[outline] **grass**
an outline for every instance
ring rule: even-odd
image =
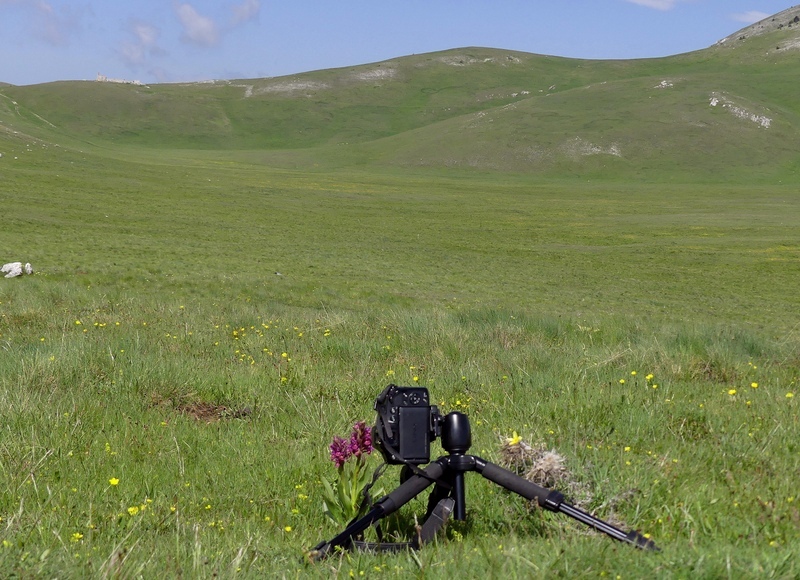
[[[500,310],[335,312],[267,308],[242,300],[225,308],[154,304],[140,299],[112,303],[89,289],[61,299],[72,304],[60,317],[35,323],[30,298],[4,295],[4,321],[19,329],[23,310],[29,318],[20,332],[4,328],[5,349],[4,392],[4,569],[37,574],[68,568],[76,575],[106,573],[116,565],[120,574],[233,574],[236,567],[252,573],[307,574],[402,568],[435,571],[441,566],[495,567],[526,576],[533,561],[543,575],[606,570],[631,576],[645,569],[682,576],[700,566],[713,576],[721,574],[729,556],[736,573],[775,568],[788,578],[797,570],[785,561],[796,526],[794,479],[780,475],[796,471],[796,404],[786,394],[797,390],[796,349],[745,334],[657,329],[637,332],[613,321],[607,330]],[[359,557],[312,567],[299,564],[303,550],[337,531],[321,518],[319,477],[331,474],[325,443],[355,419],[370,416],[370,404],[390,369],[398,382],[428,384],[442,409],[467,411],[475,424],[475,452],[497,461],[498,438],[516,430],[563,452],[581,480],[594,488],[594,508],[652,534],[666,552],[645,555],[585,534],[570,522],[526,512],[520,502],[473,478],[468,483],[469,522],[440,545],[413,556]],[[187,403],[200,401],[254,410],[250,417],[205,423],[179,410]],[[565,549],[561,563],[545,555]]]
[[[6,223],[1,238],[9,256],[33,262],[36,276],[3,281],[0,291],[2,470],[2,568],[18,575],[306,576],[491,574],[528,577],[613,575],[794,576],[797,572],[791,540],[797,531],[797,407],[798,353],[797,298],[789,289],[798,269],[798,207],[790,191],[780,187],[601,185],[435,173],[294,172],[247,164],[129,156],[125,161],[42,149],[3,173]],[[416,554],[376,556],[352,554],[315,565],[303,563],[303,552],[339,531],[323,519],[320,503],[321,478],[333,476],[326,445],[358,418],[371,421],[373,398],[389,382],[427,385],[443,411],[463,410],[473,419],[474,452],[497,462],[500,440],[517,430],[529,441],[557,449],[592,495],[591,511],[651,534],[664,551],[648,555],[591,534],[561,517],[528,511],[522,501],[468,475],[468,522],[451,526],[446,538]],[[404,530],[425,507],[416,501],[394,524]]]
[[[752,45],[642,62],[590,63],[515,54],[524,65],[465,69],[442,65],[442,58],[497,58],[501,53],[479,49],[401,59],[393,65],[408,76],[396,92],[346,82],[352,70],[322,71],[304,77],[334,87],[309,101],[270,92],[251,108],[238,98],[243,88],[215,86],[133,88],[90,84],[0,88],[0,191],[3,261],[30,261],[36,275],[0,281],[0,568],[7,576],[126,577],[301,577],[400,576],[797,578],[798,432],[800,213],[794,178],[797,155],[785,149],[795,132],[796,105],[782,88],[792,79],[791,53],[764,67],[765,38]],[[590,533],[566,517],[539,512],[472,474],[467,476],[467,522],[451,524],[436,543],[412,554],[341,554],[315,565],[305,561],[306,550],[339,532],[321,513],[322,478],[335,476],[327,445],[359,419],[373,421],[372,401],[388,382],[426,385],[443,412],[462,410],[472,419],[474,454],[499,462],[502,442],[513,433],[562,455],[589,512],[651,535],[663,551],[648,554]],[[562,159],[538,169],[502,161],[535,138],[554,151],[576,129],[592,144],[631,139],[643,156],[624,160]],[[739,124],[734,117],[688,101],[706,98],[706,83],[736,87],[736,101],[780,112],[774,133]],[[699,142],[653,111],[713,124],[714,140]],[[561,87],[548,97],[506,98],[528,77]],[[425,508],[422,498],[399,511],[390,528],[406,536]],[[682,70],[687,82],[674,93],[647,93],[657,82]],[[463,128],[481,111],[495,120],[476,139]],[[390,469],[381,482],[389,490],[398,478]],[[420,156],[438,161],[421,168]],[[89,111],[104,122],[87,123]]]

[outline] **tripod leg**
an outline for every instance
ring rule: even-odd
[[[427,510],[425,516],[426,518],[430,516],[433,511],[440,501],[450,497],[450,493],[449,490],[437,485],[433,490],[429,496],[428,501]]]
[[[350,547],[355,537],[367,529],[375,522],[393,513],[414,498],[437,480],[441,478],[445,471],[445,462],[438,460],[420,471],[425,475],[415,474],[410,477],[396,489],[379,500],[371,510],[361,518],[347,526],[343,531],[328,542],[323,541],[310,551],[309,558],[314,561],[324,559],[330,551],[337,548],[346,549]]]
[[[563,513],[617,540],[630,543],[640,548],[654,550],[658,550],[654,543],[637,532],[633,530],[627,533],[563,501],[563,495],[559,492],[539,486],[499,466],[475,457],[475,469],[485,478],[527,499],[535,501],[543,508],[555,512]]]
[[[460,521],[464,521],[466,518],[465,477],[463,472],[456,472],[453,479],[453,487],[452,496],[455,501],[454,514],[454,519]]]

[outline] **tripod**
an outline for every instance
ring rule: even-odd
[[[322,541],[309,553],[312,560],[321,560],[337,548],[345,550],[353,547],[355,538],[375,523],[395,512],[430,486],[436,484],[429,498],[428,509],[422,535],[423,541],[429,539],[431,529],[435,530],[443,524],[451,508],[455,519],[462,522],[466,517],[464,478],[465,472],[476,471],[490,481],[529,500],[537,502],[540,507],[550,511],[564,514],[619,541],[626,542],[643,549],[658,550],[654,543],[633,529],[627,533],[565,502],[563,494],[537,485],[499,466],[478,457],[466,454],[471,444],[471,432],[467,416],[457,411],[444,416],[442,428],[442,446],[450,454],[439,458],[421,470],[417,468],[399,487],[376,502],[364,516],[352,522],[339,534],[329,541]],[[375,548],[380,549],[381,544],[375,544]],[[423,533],[427,526],[428,534]]]

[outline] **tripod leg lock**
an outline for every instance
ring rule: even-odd
[[[564,500],[563,494],[556,490],[552,490],[547,496],[544,500],[539,502],[541,507],[550,511],[556,512],[560,512],[560,507]]]

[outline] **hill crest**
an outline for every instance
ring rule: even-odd
[[[717,42],[715,46],[720,46],[731,45],[746,40],[746,39],[780,31],[792,31],[796,33],[795,36],[800,40],[800,5],[796,5],[741,29]]]

